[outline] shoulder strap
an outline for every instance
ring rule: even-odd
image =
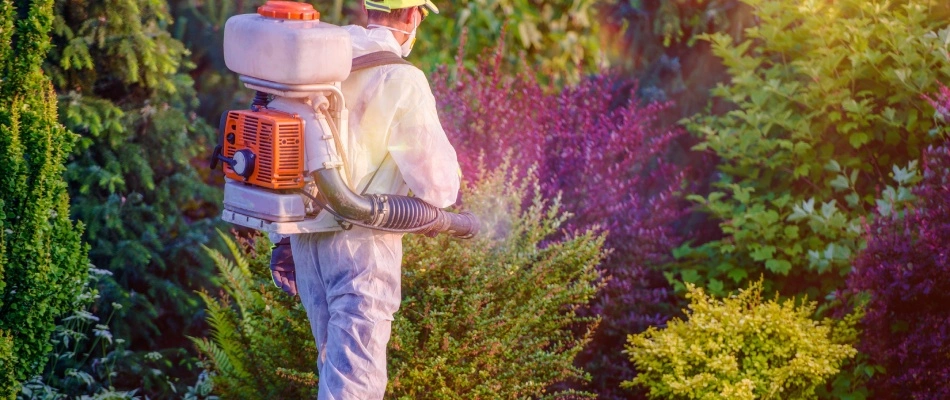
[[[413,65],[401,57],[389,51],[379,51],[354,58],[352,61],[351,72],[359,71],[360,70],[385,65],[394,65],[398,64]]]

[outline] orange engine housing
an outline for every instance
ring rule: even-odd
[[[237,150],[250,149],[256,157],[253,173],[246,179],[237,173],[228,165],[224,164],[225,175],[229,178],[269,189],[296,189],[304,187],[304,121],[297,115],[263,108],[258,111],[246,110],[233,110],[228,112],[223,133],[223,156],[233,158]]]

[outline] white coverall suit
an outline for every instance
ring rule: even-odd
[[[382,399],[387,385],[386,349],[391,333],[391,321],[401,302],[402,234],[378,231],[354,226],[351,230],[295,235],[291,239],[299,295],[309,318],[318,349],[319,399]],[[347,141],[348,177],[356,193],[379,193],[404,195],[411,191],[416,197],[441,209],[454,203],[460,186],[459,167],[455,150],[449,142],[438,119],[435,100],[425,76],[418,68],[408,65],[386,65],[354,72],[341,86],[349,111],[349,137]],[[351,35],[354,57],[380,51],[389,51],[400,55],[400,45],[388,30],[351,26],[344,27]]]

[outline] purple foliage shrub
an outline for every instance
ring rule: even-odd
[[[924,155],[924,179],[915,191],[918,203],[902,218],[881,218],[872,225],[867,247],[857,259],[849,281],[850,290],[867,292],[872,296],[863,322],[864,330],[860,350],[868,355],[870,362],[884,366],[886,372],[871,378],[870,385],[877,399],[950,399],[950,143],[940,147],[928,149]],[[929,99],[937,111],[950,121],[950,91],[944,86],[936,99]]]
[[[580,313],[603,318],[593,342],[577,360],[578,365],[592,373],[593,381],[584,389],[597,392],[601,398],[629,398],[632,393],[620,391],[619,383],[635,375],[634,366],[621,353],[627,335],[640,332],[652,325],[661,325],[679,308],[665,278],[652,267],[664,263],[681,240],[674,232],[674,227],[684,214],[687,206],[673,193],[682,188],[687,168],[664,161],[672,142],[685,135],[679,128],[659,125],[658,117],[670,104],[638,104],[633,95],[636,85],[606,75],[589,77],[577,85],[560,90],[542,85],[528,73],[505,75],[502,68],[499,49],[494,58],[484,56],[474,71],[459,69],[454,78],[444,69],[435,75],[433,89],[439,102],[442,122],[450,139],[459,151],[463,174],[472,175],[479,161],[488,165],[501,164],[506,158],[522,173],[536,165],[544,195],[551,199],[560,194],[565,210],[573,214],[567,225],[574,229],[598,226],[608,231],[607,244],[613,251],[602,267],[609,278],[597,299]]]
[[[946,123],[950,123],[950,88],[941,84],[940,89],[935,98],[927,95],[923,96],[934,108],[939,119],[941,119]]]

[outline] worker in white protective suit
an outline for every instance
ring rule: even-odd
[[[390,337],[392,320],[401,303],[402,234],[385,232],[355,226],[348,230],[291,236],[290,246],[276,246],[274,260],[292,248],[292,261],[272,267],[275,283],[289,293],[298,292],[309,317],[318,349],[319,399],[382,399],[387,385],[386,348]],[[405,195],[409,192],[432,206],[443,208],[456,202],[460,185],[459,168],[456,153],[440,124],[433,95],[423,72],[412,65],[388,64],[353,72],[341,86],[349,111],[349,139],[347,145],[347,173],[357,192]],[[351,36],[354,57],[385,51],[404,57],[410,53],[419,26],[429,12],[438,13],[437,7],[429,0],[364,0],[368,18],[368,27],[344,26]]]

